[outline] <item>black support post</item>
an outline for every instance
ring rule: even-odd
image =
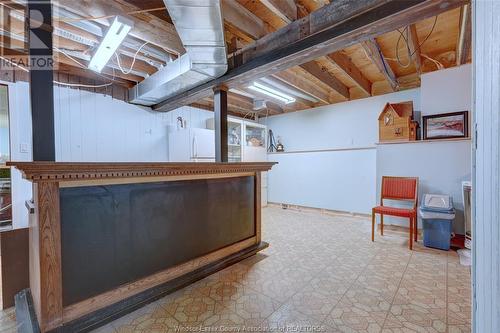
[[[28,7],[27,7],[29,18],[28,22],[29,36],[28,42],[30,62],[30,94],[32,118],[33,144],[33,161],[55,161],[55,140],[54,117],[53,76],[53,64],[52,49],[53,45],[52,34],[52,13],[51,0],[28,0]]]
[[[214,89],[214,103],[215,125],[215,148],[216,162],[228,162],[228,126],[227,115],[228,111],[227,96],[227,87],[223,86],[219,86]]]

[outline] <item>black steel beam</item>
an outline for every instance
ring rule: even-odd
[[[54,116],[53,77],[53,66],[52,49],[53,45],[52,34],[52,9],[51,0],[29,0],[27,8],[30,20],[28,20],[29,37],[28,42],[29,48],[30,70],[30,94],[32,118],[33,148],[33,161],[55,161],[55,139]]]

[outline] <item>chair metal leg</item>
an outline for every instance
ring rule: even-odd
[[[371,234],[372,243],[374,240],[375,224],[375,220],[376,218],[375,213],[372,209],[372,236]]]
[[[413,232],[414,228],[413,223],[413,218],[410,218],[409,233],[409,249],[412,250],[413,244]]]
[[[384,215],[382,214],[380,214],[380,225],[381,223],[380,230],[382,237],[383,235],[383,231],[384,225],[383,223],[384,219]]]

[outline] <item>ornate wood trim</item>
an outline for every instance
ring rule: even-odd
[[[276,163],[272,162],[227,163],[76,163],[54,162],[8,162],[7,165],[15,167],[21,171],[25,179],[35,182],[43,181],[48,182],[71,181],[80,181],[90,179],[104,179],[138,177],[150,177],[173,176],[214,174],[268,171]]]

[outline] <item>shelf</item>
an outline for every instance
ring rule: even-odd
[[[376,145],[385,145],[404,144],[420,144],[427,143],[446,142],[467,141],[471,141],[471,138],[451,138],[449,139],[432,139],[426,140],[406,141],[385,141],[376,143]]]

